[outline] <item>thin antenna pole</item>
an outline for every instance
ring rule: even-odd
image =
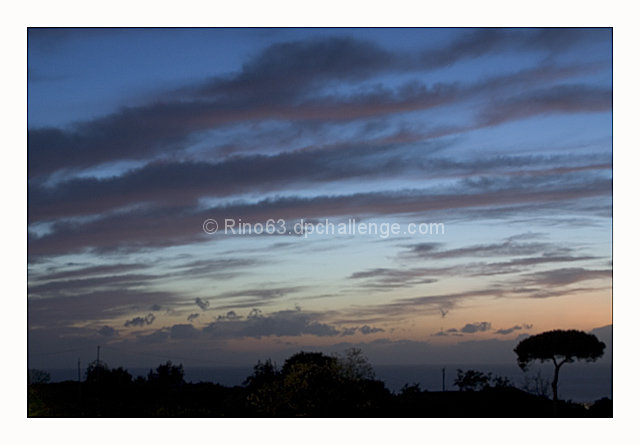
[[[77,363],[77,370],[78,382],[82,381],[81,380],[81,363],[80,358],[78,358]]]
[[[444,393],[445,389],[445,369],[443,366],[442,371],[442,390]]]

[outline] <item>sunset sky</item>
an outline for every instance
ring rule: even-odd
[[[167,358],[191,366],[254,364],[258,359],[283,358],[301,349],[337,352],[356,345],[378,364],[516,362],[512,349],[518,338],[555,328],[591,330],[612,324],[612,29],[43,29],[28,30],[28,355],[32,367],[74,367],[79,356],[84,363],[93,359],[99,344],[109,366],[152,366]],[[272,220],[275,234],[224,233],[225,219],[265,225]],[[295,233],[299,222],[332,223],[335,234]],[[362,224],[378,233],[338,233],[339,224]],[[440,228],[436,233],[408,233],[420,225]],[[207,219],[218,222],[216,234],[204,233]],[[380,233],[395,223],[398,234]]]

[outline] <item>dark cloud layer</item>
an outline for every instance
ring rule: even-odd
[[[491,327],[491,323],[487,322],[476,322],[474,323],[468,323],[460,329],[460,332],[465,333],[470,333],[483,332],[489,330]]]
[[[265,315],[255,309],[245,318],[241,320],[234,319],[230,320],[218,321],[211,323],[202,330],[205,334],[215,338],[244,337],[259,338],[269,336],[298,336],[303,335],[326,336],[337,336],[341,332],[335,327],[315,320],[316,315],[296,310],[284,310]]]
[[[151,313],[149,313],[149,314],[143,317],[136,317],[130,320],[127,320],[124,324],[125,327],[129,327],[131,326],[136,327],[140,327],[152,324],[155,320],[155,316]]]
[[[592,123],[611,113],[610,56],[590,51],[611,41],[611,29],[503,29],[443,30],[444,39],[418,40],[400,51],[391,41],[375,41],[346,36],[347,31],[326,32],[327,37],[263,43],[236,70],[225,74],[194,73],[189,82],[157,90],[96,117],[58,127],[28,127],[28,299],[30,344],[46,349],[57,341],[72,348],[94,348],[98,341],[127,350],[170,349],[169,345],[191,345],[195,357],[204,345],[219,353],[230,340],[303,337],[329,339],[374,338],[369,350],[388,358],[434,349],[426,343],[381,338],[413,316],[432,316],[444,323],[447,313],[484,298],[555,298],[594,290],[612,277],[598,250],[530,235],[468,243],[404,241],[390,246],[385,262],[371,262],[323,286],[297,274],[296,255],[322,256],[320,243],[301,249],[288,232],[267,250],[251,247],[243,258],[230,242],[222,254],[215,249],[226,235],[202,233],[203,220],[232,218],[254,224],[282,218],[288,230],[297,220],[393,218],[397,220],[467,222],[486,217],[507,224],[524,221],[550,228],[534,218],[585,226],[587,219],[611,219],[612,166],[610,142],[575,135],[563,141],[554,133],[547,138],[510,137],[511,127],[534,125],[553,115],[560,125],[580,119]],[[441,330],[436,336],[506,336],[532,328],[517,319],[497,330],[486,320]],[[79,31],[29,30],[32,55],[55,51],[77,37]],[[341,302],[322,311],[280,310],[306,298],[322,302]],[[29,85],[45,83],[47,75],[29,66]],[[173,290],[191,279],[182,291],[157,291],[170,283]],[[368,296],[375,292],[375,298],[345,302],[351,295]],[[462,279],[455,291],[447,290],[447,280]],[[277,262],[281,272],[261,275]],[[473,357],[473,343],[458,346]],[[189,251],[175,256],[165,247]],[[212,257],[197,256],[211,246]],[[508,344],[498,341],[483,350]]]
[[[77,295],[40,298],[28,297],[29,327],[59,326],[74,324],[79,319],[89,322],[99,322],[106,319],[112,319],[120,317],[130,317],[137,312],[161,303],[171,305],[180,298],[176,295],[168,292],[120,288],[107,290],[95,290]]]
[[[29,188],[30,221],[34,222],[59,217],[83,216],[120,209],[137,204],[168,206],[187,203],[196,204],[200,197],[221,197],[251,191],[267,192],[291,187],[347,180],[370,180],[399,175],[419,176],[427,173],[434,178],[478,175],[487,172],[510,174],[515,169],[538,167],[531,174],[539,175],[546,172],[545,167],[555,165],[547,174],[559,174],[558,163],[567,163],[566,173],[574,172],[576,159],[523,156],[504,156],[472,161],[452,161],[439,156],[428,156],[430,146],[434,150],[443,147],[442,143],[426,143],[418,159],[411,150],[406,153],[390,144],[374,147],[364,141],[356,145],[300,151],[275,155],[238,156],[218,163],[200,162],[171,162],[153,163],[116,177],[102,179],[90,178],[77,178],[51,186],[33,184]],[[597,163],[599,159],[586,159],[579,169],[610,169],[610,164]]]
[[[515,331],[526,330],[530,330],[533,326],[530,324],[525,324],[521,325],[515,325],[509,328],[502,329],[496,330],[496,333],[502,335],[506,335],[510,334]]]
[[[456,85],[437,85],[433,87],[410,83],[394,91],[377,88],[368,92],[338,97],[323,92],[323,86],[330,86],[340,81],[361,81],[379,74],[411,70],[427,70],[450,65],[461,59],[472,58],[501,49],[514,48],[546,51],[556,53],[567,45],[549,45],[551,35],[563,35],[565,43],[587,38],[602,37],[604,32],[594,31],[539,30],[527,32],[514,30],[480,30],[465,34],[445,48],[424,51],[420,54],[402,54],[384,49],[371,42],[341,37],[281,43],[270,46],[246,64],[240,72],[228,77],[214,79],[204,85],[188,86],[179,91],[167,94],[146,105],[126,107],[108,116],[77,124],[72,129],[42,128],[28,130],[29,178],[35,178],[63,169],[85,168],[116,160],[152,158],[166,151],[184,150],[202,131],[244,121],[263,119],[308,120],[336,120],[353,119],[428,108],[456,100],[483,89],[506,85],[504,79],[462,90]],[[529,108],[528,115],[555,109],[566,112],[594,111],[594,101],[588,88],[578,87],[571,94],[561,91],[538,94],[540,106]],[[485,122],[500,121],[497,116]],[[310,98],[310,92],[321,92]],[[597,91],[598,97],[607,91]]]
[[[209,217],[223,222],[229,216],[248,222],[264,222],[270,219],[293,220],[341,216],[407,214],[448,210],[449,212],[470,208],[532,204],[552,203],[556,201],[572,201],[595,196],[607,196],[611,190],[611,181],[606,179],[594,179],[590,182],[579,184],[559,184],[539,185],[533,189],[519,181],[508,181],[495,188],[478,187],[457,193],[437,194],[420,191],[408,191],[389,193],[362,193],[345,196],[321,196],[313,198],[291,198],[269,199],[253,204],[228,205],[205,210],[184,206],[161,209],[136,209],[125,214],[109,215],[83,224],[75,222],[61,222],[54,224],[54,232],[40,237],[30,236],[28,242],[31,255],[57,254],[89,248],[99,249],[157,247],[208,240],[201,231],[203,221]]]
[[[199,297],[198,296],[195,300],[195,304],[201,309],[203,310],[203,311],[208,309],[210,305],[210,302]]]

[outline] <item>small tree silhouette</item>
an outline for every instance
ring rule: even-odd
[[[93,360],[88,366],[85,372],[85,381],[92,384],[99,384],[104,380],[106,375],[110,373],[110,370],[107,364],[99,360]]]
[[[156,383],[162,386],[178,386],[184,384],[184,371],[182,363],[174,366],[170,360],[163,364],[159,365],[156,369],[156,372],[149,371],[148,380],[150,382]]]
[[[474,391],[485,388],[487,386],[488,386],[491,379],[491,373],[487,374],[478,371],[472,370],[467,370],[465,373],[462,369],[457,369],[457,376],[454,385],[458,387],[460,391]]]
[[[253,367],[253,373],[244,380],[243,384],[249,387],[258,387],[271,382],[275,381],[279,374],[276,364],[269,359],[264,362],[260,361]]]
[[[538,370],[535,375],[525,375],[522,387],[523,390],[531,394],[538,396],[547,397],[549,396],[550,380],[543,377],[541,372]]]
[[[28,384],[35,384],[50,383],[51,377],[49,373],[45,371],[37,369],[29,369],[28,372]]]
[[[520,342],[514,350],[517,355],[518,364],[522,370],[526,370],[530,362],[537,360],[543,363],[548,360],[554,363],[554,376],[552,382],[552,386],[554,405],[558,402],[558,383],[559,371],[562,365],[576,360],[595,361],[603,355],[605,346],[595,335],[576,330],[552,330],[526,338]]]
[[[368,379],[370,380],[375,379],[375,374],[372,366],[360,348],[348,348],[342,356],[338,357],[338,363],[342,376],[346,379],[351,381],[364,380]]]

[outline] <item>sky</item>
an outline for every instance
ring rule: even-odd
[[[244,365],[271,357],[280,360],[301,349],[337,352],[353,346],[361,348],[374,364],[515,363],[513,349],[519,338],[552,329],[579,329],[610,337],[612,310],[612,29],[285,28],[163,29],[30,29],[28,35],[28,366],[72,368],[95,358],[97,344],[109,366],[153,366],[167,359],[189,366]]]

